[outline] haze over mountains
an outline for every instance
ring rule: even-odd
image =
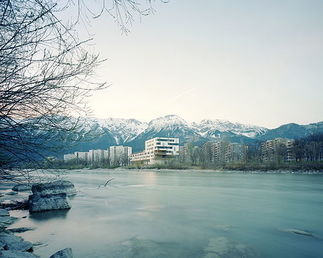
[[[307,125],[299,125],[294,123],[283,125],[274,129],[268,129],[263,127],[232,122],[224,120],[203,120],[199,122],[189,123],[177,115],[168,115],[166,116],[157,118],[150,121],[149,123],[141,122],[135,119],[109,118],[105,119],[85,118],[86,127],[98,132],[100,135],[95,141],[82,143],[74,147],[81,151],[86,151],[97,148],[105,148],[112,145],[125,145],[133,147],[133,151],[141,151],[144,147],[144,141],[151,138],[159,136],[174,137],[179,137],[181,144],[188,142],[192,142],[196,144],[201,144],[207,141],[212,141],[221,139],[225,139],[232,142],[247,143],[251,143],[260,140],[265,140],[279,137],[290,138],[301,138],[311,134],[319,133],[323,133],[323,122],[314,123]]]

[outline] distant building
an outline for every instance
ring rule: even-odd
[[[225,151],[225,162],[230,162],[245,161],[247,156],[247,151],[248,147],[245,145],[237,143],[229,143]]]
[[[214,164],[220,164],[232,162],[242,161],[246,160],[247,150],[247,146],[242,144],[236,143],[232,143],[225,141],[219,141],[215,142],[206,142],[202,147],[202,151],[205,163]]]
[[[295,160],[295,157],[293,152],[294,140],[292,140],[284,138],[276,138],[272,140],[268,140],[263,143],[262,142],[261,150],[262,160],[265,162],[270,162],[282,160],[287,161],[291,161]]]
[[[76,160],[76,155],[74,154],[65,154],[64,157],[64,161],[67,161]]]
[[[75,154],[77,161],[83,161],[87,162],[88,160],[88,152],[75,152]]]
[[[179,138],[159,137],[158,137],[145,141],[145,149],[143,152],[137,153],[132,154],[130,159],[131,163],[135,163],[150,164],[159,163],[163,162],[169,158],[180,155],[179,154]]]
[[[110,164],[114,166],[121,166],[128,165],[129,163],[130,157],[132,153],[132,147],[124,146],[111,146],[109,149],[109,154]]]
[[[107,150],[98,149],[96,150],[90,150],[88,153],[88,162],[93,163],[101,163],[109,160],[109,151]]]

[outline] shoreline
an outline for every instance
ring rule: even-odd
[[[136,172],[145,171],[149,171],[160,172],[169,171],[173,172],[176,171],[179,173],[191,172],[214,173],[230,173],[235,174],[233,173],[242,174],[300,174],[307,175],[305,174],[312,175],[323,175],[323,170],[309,170],[301,169],[297,170],[285,169],[271,169],[265,170],[255,169],[251,170],[227,169],[220,169],[198,168],[187,168],[183,169],[173,168],[150,168],[146,167],[140,168],[129,168],[125,167],[109,168],[89,168],[85,167],[83,168],[67,169],[61,168],[53,169],[47,169],[47,171],[51,172],[56,174],[61,172],[65,174],[62,175],[68,175],[69,171],[96,171],[100,170],[119,171],[138,171]]]

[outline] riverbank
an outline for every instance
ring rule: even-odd
[[[291,162],[266,162],[268,163],[254,161],[246,162],[233,162],[221,164],[205,163],[198,163],[194,164],[183,162],[176,160],[170,160],[164,163],[158,163],[149,165],[141,164],[133,164],[125,166],[111,166],[107,164],[102,164],[98,163],[94,164],[84,163],[65,163],[61,161],[53,161],[53,162],[44,164],[41,168],[46,169],[64,169],[68,170],[83,169],[112,169],[116,168],[133,169],[166,169],[185,170],[189,169],[208,170],[214,170],[229,171],[233,170],[240,171],[275,171],[279,170],[302,171],[314,171],[323,172],[323,161],[313,161]]]
[[[17,185],[10,181],[6,181],[0,183],[0,257],[7,258],[38,258],[41,256],[34,254],[35,249],[46,247],[49,243],[26,241],[21,235],[27,232],[37,230],[37,228],[31,226],[28,220],[32,214],[28,210],[28,206],[33,204],[27,199],[30,199],[31,189],[31,184],[27,183]],[[72,249],[70,248],[65,248],[51,255],[50,258],[73,258]],[[47,201],[41,205],[47,204],[47,206],[51,204]],[[37,214],[41,216],[45,213],[41,212]]]

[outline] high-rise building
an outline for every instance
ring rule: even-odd
[[[109,149],[109,154],[110,164],[114,166],[127,165],[129,164],[129,160],[132,153],[132,147],[124,146],[111,146]]]
[[[281,159],[285,161],[290,161],[295,160],[295,157],[293,152],[294,140],[283,138],[276,138],[272,140],[268,140],[263,143],[262,144],[261,148],[262,160],[265,162],[269,162],[278,161]]]
[[[76,155],[72,153],[73,154],[64,154],[64,161],[67,161],[76,160]]]
[[[107,150],[98,149],[96,150],[90,150],[88,153],[88,162],[93,163],[101,163],[109,160],[109,151]]]

